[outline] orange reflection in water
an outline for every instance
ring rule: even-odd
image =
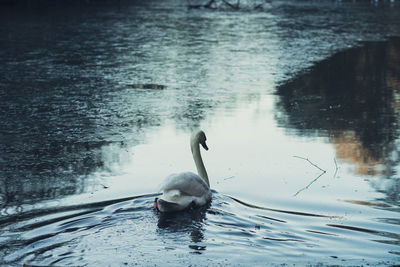
[[[387,143],[379,149],[379,153],[372,153],[370,149],[365,147],[361,141],[357,137],[355,130],[346,130],[341,132],[337,132],[330,138],[330,142],[335,146],[337,157],[356,166],[356,173],[362,175],[371,175],[386,174],[387,171],[378,167],[388,161],[386,152],[396,148],[392,142]],[[388,42],[386,48],[380,51],[385,67],[378,71],[380,75],[373,75],[372,81],[380,78],[382,86],[381,90],[387,90],[390,97],[391,101],[387,101],[387,94],[377,94],[376,97],[382,97],[387,106],[385,108],[400,116],[400,50],[398,46],[398,42]],[[355,65],[357,85],[364,84],[365,87],[368,87],[368,83],[371,83],[371,77],[365,77],[365,70],[369,64],[375,65],[372,58],[376,57],[377,51],[377,47],[372,45],[373,49],[368,49],[362,50]]]
[[[376,166],[382,162],[375,159],[374,158],[369,150],[364,147],[356,137],[354,132],[349,130],[350,131],[341,132],[337,133],[334,137],[330,138],[330,141],[334,146],[336,150],[336,156],[340,159],[355,165],[356,167],[356,173],[363,175],[374,175],[378,174]]]

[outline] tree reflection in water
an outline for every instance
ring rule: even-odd
[[[390,179],[397,174],[396,167],[400,163],[398,145],[400,102],[400,38],[391,38],[386,42],[368,42],[359,47],[340,52],[329,58],[320,62],[277,88],[278,99],[276,116],[278,123],[286,129],[298,131],[298,135],[319,135],[327,136],[329,140],[335,147],[337,158],[356,165],[356,172],[361,175],[383,175]],[[399,185],[392,179],[385,191],[393,191],[395,187],[397,194],[389,194],[399,196]],[[398,201],[389,196],[392,201]]]

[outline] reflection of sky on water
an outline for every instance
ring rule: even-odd
[[[340,53],[318,64],[313,68],[290,81],[279,86],[277,91],[278,99],[271,95],[267,95],[249,104],[244,103],[233,110],[217,109],[212,119],[201,124],[208,134],[211,151],[203,153],[215,189],[236,195],[241,194],[245,197],[250,197],[247,192],[251,192],[251,197],[290,197],[305,185],[312,176],[318,177],[318,170],[292,156],[300,156],[312,159],[328,172],[325,176],[333,177],[337,171],[336,164],[340,164],[339,177],[350,176],[345,184],[338,180],[326,181],[323,187],[336,185],[335,199],[342,192],[348,192],[349,179],[353,180],[354,188],[365,193],[369,190],[369,183],[365,184],[364,191],[358,177],[353,175],[353,169],[356,174],[395,177],[398,159],[396,147],[397,133],[397,111],[394,107],[397,89],[395,75],[398,58],[394,56],[397,39],[392,39],[391,43],[378,43]],[[139,183],[149,191],[155,180],[164,178],[164,174],[194,168],[188,147],[187,132],[174,130],[174,122],[170,121],[171,127],[157,128],[146,137],[148,144],[132,148],[132,161],[127,161],[126,165],[133,177],[147,177],[146,181],[150,181],[147,188],[145,183]],[[377,61],[366,65],[358,63],[367,59]],[[344,193],[343,198],[351,198],[353,193]],[[380,57],[388,52],[392,56]],[[150,161],[146,155],[153,155]],[[158,168],[152,167],[155,162]],[[127,177],[127,182],[133,178]]]
[[[305,263],[320,261],[339,265],[345,263],[356,265],[394,261],[398,251],[398,140],[399,40],[393,37],[389,42],[356,43],[360,39],[381,39],[388,34],[400,35],[399,9],[388,5],[376,7],[368,3],[308,1],[296,2],[274,1],[262,11],[187,10],[183,3],[172,1],[132,3],[122,9],[91,5],[81,8],[44,8],[33,13],[23,9],[12,12],[0,11],[0,69],[0,114],[0,201],[7,206],[1,208],[0,264],[33,262],[42,265],[85,265],[140,263],[159,264],[172,263],[179,254],[183,266],[197,261],[201,265],[236,263],[264,263],[266,258],[272,262]],[[205,210],[186,213],[182,216],[160,216],[151,208],[155,195],[137,196],[156,192],[162,179],[170,173],[195,169],[188,144],[191,131],[200,127],[206,131],[210,150],[202,152],[214,191],[212,205]],[[357,44],[365,47],[346,49]]]
[[[254,188],[271,188],[265,194],[281,193],[290,196],[308,183],[309,177],[298,173],[314,171],[306,163],[292,157],[296,155],[319,160],[328,168],[334,168],[333,158],[357,158],[342,149],[351,143],[355,152],[380,164],[379,147],[383,141],[369,144],[377,148],[367,148],[357,134],[340,129],[336,135],[328,135],[330,124],[306,126],[319,121],[311,119],[321,113],[330,114],[329,110],[307,108],[296,114],[293,108],[280,108],[282,103],[295,104],[294,96],[273,96],[277,82],[279,95],[282,87],[291,87],[292,80],[282,85],[283,80],[335,51],[354,44],[362,35],[380,37],[381,31],[397,33],[396,21],[382,23],[370,14],[376,15],[376,8],[368,5],[356,6],[324,3],[319,5],[278,2],[267,6],[263,12],[210,12],[203,10],[187,10],[185,6],[174,2],[160,7],[149,2],[123,9],[104,9],[100,6],[92,10],[71,8],[60,11],[55,7],[32,13],[26,10],[4,14],[5,23],[1,30],[6,33],[1,54],[5,76],[1,77],[2,114],[8,114],[2,118],[2,177],[3,199],[12,204],[103,190],[105,186],[117,196],[121,190],[129,194],[154,192],[154,183],[172,171],[193,169],[191,159],[187,152],[187,138],[192,130],[200,126],[206,130],[215,149],[205,155],[209,165],[210,172],[214,172],[215,186],[233,193],[240,191],[239,183],[250,191]],[[299,92],[309,97],[308,101],[320,103],[321,92],[312,92],[312,87]],[[395,17],[397,9],[385,7],[380,10],[379,16]],[[131,86],[140,84],[159,84],[166,87],[155,90]],[[369,164],[364,167],[360,166],[360,174],[370,171]],[[304,178],[293,180],[292,189],[289,184],[296,175]],[[327,135],[335,147],[326,144]],[[376,33],[367,27],[376,24]],[[337,103],[332,99],[332,110],[337,108]],[[392,138],[393,130],[382,138]],[[343,120],[359,121],[357,116]],[[122,184],[129,181],[133,189]],[[394,118],[381,116],[389,122]],[[270,177],[276,177],[271,186]]]

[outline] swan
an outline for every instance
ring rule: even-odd
[[[184,210],[192,204],[199,206],[205,205],[207,203],[211,200],[211,193],[209,179],[201,156],[199,143],[205,150],[209,150],[206,144],[206,134],[201,130],[192,134],[190,141],[191,150],[198,174],[191,172],[184,172],[170,175],[166,177],[161,187],[162,195],[158,198],[155,199],[154,208],[162,212],[171,212]]]

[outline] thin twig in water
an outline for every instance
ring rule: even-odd
[[[294,194],[293,196],[296,196],[301,192],[307,189],[323,175],[326,173],[326,170],[323,169],[319,167],[319,166],[312,162],[307,158],[302,157],[298,156],[292,156],[301,159],[302,159],[308,162],[313,166],[322,171],[320,175],[319,175],[306,186],[301,189]]]
[[[315,182],[323,175],[326,173],[324,172],[323,171],[320,175],[313,180],[306,186],[295,193],[293,196],[296,196],[301,192],[307,189]]]
[[[334,158],[335,168],[335,172],[333,178],[336,178],[337,173],[339,168],[338,167],[337,163],[336,158]]]
[[[234,176],[229,176],[231,177],[224,178],[224,180],[232,179],[236,177]]]
[[[317,165],[312,162],[307,158],[302,157],[298,156],[293,156],[293,157],[305,160],[307,161],[312,165],[320,170],[324,173],[326,173],[326,170],[325,170],[321,168]]]

